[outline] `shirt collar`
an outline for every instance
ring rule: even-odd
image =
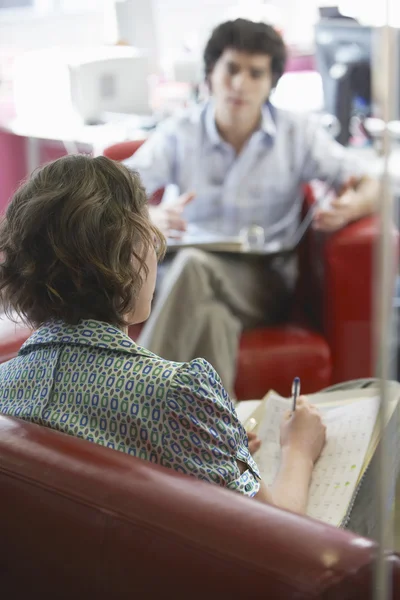
[[[125,352],[129,354],[144,355],[150,357],[155,357],[152,353],[138,345],[126,334],[116,327],[104,322],[93,320],[82,320],[76,325],[69,325],[60,320],[56,320],[45,324],[32,334],[21,347],[19,354],[26,354],[39,346],[48,345],[81,345]]]
[[[206,106],[205,115],[205,129],[208,137],[212,144],[217,146],[224,143],[218,132],[215,120],[215,104],[211,99]],[[270,140],[274,138],[276,134],[276,125],[274,117],[274,111],[269,101],[262,107],[262,113],[261,122],[259,130],[263,132],[268,140]]]

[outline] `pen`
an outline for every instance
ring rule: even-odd
[[[300,393],[300,379],[299,377],[295,377],[293,381],[292,388],[293,403],[292,410],[293,413],[296,409],[296,407],[297,399]]]

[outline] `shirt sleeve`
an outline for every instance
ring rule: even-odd
[[[167,121],[159,126],[156,130],[136,152],[128,159],[123,162],[130,170],[138,172],[140,176],[147,193],[150,195],[159,189],[175,183],[176,143],[176,138],[172,121]]]
[[[350,150],[346,148],[333,139],[327,131],[319,124],[315,118],[310,117],[304,120],[302,130],[303,128],[302,142],[300,142],[303,147],[301,154],[303,160],[301,172],[301,179],[304,184],[316,179],[326,182],[328,186],[333,188],[338,192],[350,177],[362,177],[368,174],[366,164]]]
[[[175,470],[239,492],[252,498],[258,492],[260,476],[258,468],[249,451],[247,435],[226,392],[218,375],[208,362],[203,359],[196,359],[188,363],[182,363],[175,375],[168,391],[163,440],[164,452],[161,464]],[[237,461],[241,461],[247,467],[241,474]]]

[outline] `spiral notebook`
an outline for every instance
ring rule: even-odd
[[[309,395],[310,401],[318,405],[327,428],[327,441],[321,455],[314,468],[310,488],[307,515],[337,527],[348,527],[365,535],[371,535],[375,525],[376,519],[371,492],[373,485],[370,469],[376,461],[376,452],[380,439],[379,406],[379,397],[376,390],[366,390],[333,392]],[[254,429],[262,441],[262,446],[255,456],[262,477],[268,486],[272,484],[279,468],[280,454],[280,422],[285,411],[291,408],[291,401],[280,396],[274,392],[270,392],[251,415],[244,420],[245,429]],[[400,454],[399,449],[398,409],[399,388],[396,384],[391,387],[390,411],[385,425],[390,441],[392,461],[389,467],[393,480],[393,494],[398,470]]]

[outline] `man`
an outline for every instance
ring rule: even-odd
[[[314,179],[324,180],[339,193],[329,209],[320,209],[315,215],[314,226],[323,231],[333,231],[371,212],[378,194],[378,183],[367,176],[346,150],[334,141],[311,119],[275,109],[268,103],[269,96],[284,70],[286,51],[282,38],[273,28],[265,24],[240,19],[219,25],[214,31],[204,51],[205,74],[212,95],[209,102],[163,124],[126,164],[138,171],[149,193],[169,184],[176,184],[182,195],[174,201],[151,208],[151,218],[166,235],[184,231],[189,223],[195,223],[204,228],[234,235],[255,224],[263,227],[269,239],[288,240],[299,225],[303,184]],[[183,361],[200,356],[210,361],[219,373],[229,393],[233,396],[238,342],[242,329],[273,323],[285,318],[296,275],[294,256],[289,260],[267,260],[207,253],[192,248],[180,251],[169,265],[152,313],[138,342],[166,359]]]

